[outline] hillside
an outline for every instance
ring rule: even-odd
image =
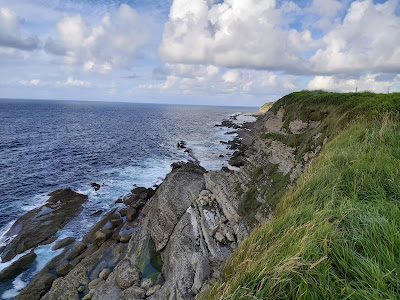
[[[379,95],[370,93],[339,94],[317,91],[294,93],[279,99],[258,123],[259,141],[265,141],[265,150],[281,141],[279,147],[288,153],[280,159],[271,159],[274,153],[262,151],[261,146],[249,156],[242,169],[253,176],[253,182],[248,183],[246,192],[238,188],[241,198],[239,210],[249,223],[256,227],[250,235],[228,259],[222,270],[222,279],[202,294],[202,299],[337,299],[341,298],[362,299],[400,299],[400,94]],[[255,216],[261,211],[269,212],[259,226]],[[301,176],[295,168],[305,171]],[[300,176],[296,182],[294,174]]]

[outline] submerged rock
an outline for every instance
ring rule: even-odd
[[[31,251],[31,252],[21,257],[10,265],[1,271],[0,272],[0,281],[5,280],[10,278],[23,269],[28,267],[36,258],[37,256],[34,251]]]

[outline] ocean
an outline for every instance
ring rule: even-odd
[[[219,141],[229,141],[236,135],[228,134],[232,129],[214,126],[222,121],[239,112],[256,112],[257,108],[171,105],[126,103],[34,100],[13,100],[1,99],[0,104],[0,247],[7,242],[3,235],[17,218],[26,212],[45,203],[49,193],[57,189],[69,187],[90,197],[82,213],[57,234],[59,239],[70,236],[78,238],[97,222],[101,216],[91,216],[95,211],[111,209],[119,197],[127,194],[135,185],[149,187],[161,183],[166,174],[171,170],[170,165],[175,161],[191,159],[183,149],[177,149],[177,142],[184,140],[202,166],[209,170],[218,169],[227,165],[227,161],[232,151]],[[38,257],[31,267],[12,280],[0,283],[0,298],[5,299],[13,299],[23,287],[25,287],[38,271],[60,251],[51,251],[51,245],[39,246],[35,251]],[[97,192],[89,185],[93,182],[104,184]],[[0,263],[0,270],[6,267],[8,263]]]

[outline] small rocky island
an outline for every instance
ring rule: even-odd
[[[226,120],[220,126],[227,126],[238,132],[238,137],[227,144],[236,151],[230,158],[231,169],[225,167],[218,171],[207,171],[195,160],[174,163],[163,183],[154,189],[137,187],[128,195],[115,202],[125,206],[103,213],[101,220],[78,241],[72,238],[57,240],[57,232],[81,211],[87,197],[68,189],[52,192],[46,204],[27,213],[18,219],[7,234],[11,241],[0,252],[2,262],[14,259],[13,263],[0,273],[0,280],[12,277],[35,260],[35,249],[38,245],[56,242],[52,249],[62,249],[61,253],[51,260],[21,292],[15,299],[85,299],[193,299],[221,276],[221,268],[228,257],[248,236],[253,227],[271,217],[271,208],[261,196],[278,185],[282,189],[289,187],[308,166],[313,157],[321,150],[321,134],[318,122],[306,122],[295,120],[288,124],[291,131],[300,133],[311,132],[313,147],[303,155],[308,158],[300,161],[296,157],[296,148],[283,143],[281,137],[290,134],[283,125],[284,106],[276,113],[270,111],[257,116],[257,122],[238,124],[232,120]],[[258,166],[270,166],[271,171],[288,179],[282,184],[274,181],[275,176],[261,176],[256,172]],[[177,145],[191,155],[184,142],[180,141]],[[99,189],[101,185],[93,183],[92,188]]]

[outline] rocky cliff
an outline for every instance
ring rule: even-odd
[[[194,299],[199,292],[220,277],[221,268],[231,252],[247,238],[253,226],[270,218],[278,196],[295,182],[298,176],[306,169],[328,139],[322,119],[318,120],[291,118],[286,112],[285,103],[277,103],[265,114],[259,115],[256,123],[244,125],[239,131],[240,140],[232,144],[237,150],[230,160],[234,168],[208,172],[195,162],[173,164],[173,169],[156,191],[137,190],[123,200],[127,208],[110,211],[80,242],[66,243],[63,253],[51,261],[20,294],[16,299]]]

